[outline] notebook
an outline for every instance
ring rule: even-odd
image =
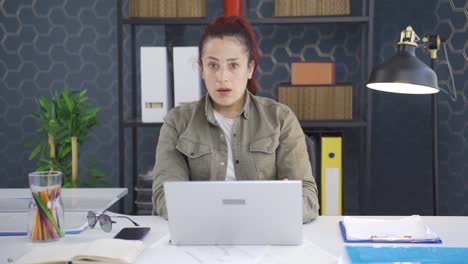
[[[302,186],[301,181],[210,181],[208,182],[165,182],[164,187],[168,215],[171,243],[177,245],[297,245],[302,243]]]
[[[104,238],[85,243],[66,244],[62,243],[48,243],[35,245],[32,250],[27,253],[15,262],[22,263],[65,263],[69,262],[78,263],[123,263],[132,263],[135,259],[144,249],[144,245],[142,241],[134,241],[118,239]]]

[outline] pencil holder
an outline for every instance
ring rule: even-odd
[[[29,206],[28,217],[28,237],[33,241],[43,242],[59,240],[64,234],[62,229],[64,225],[64,214],[61,196],[62,173],[57,171],[44,171],[42,172],[35,172],[29,173],[29,184],[32,196]]]

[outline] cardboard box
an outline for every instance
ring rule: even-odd
[[[296,85],[326,85],[335,84],[335,62],[293,62],[291,65],[291,84]]]
[[[322,85],[310,85],[296,86],[288,84],[281,84],[278,90],[278,102],[288,105],[296,115],[299,120],[353,120],[352,107],[352,84]]]

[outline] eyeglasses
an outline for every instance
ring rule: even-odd
[[[112,229],[112,223],[117,223],[114,221],[112,221],[110,216],[106,214],[102,213],[101,214],[97,214],[91,211],[88,211],[87,217],[89,228],[93,229],[98,221],[100,225],[102,230],[106,232],[110,232]],[[135,226],[139,226],[139,224],[135,222],[128,217],[124,216],[111,216],[114,218],[125,218],[132,222]]]

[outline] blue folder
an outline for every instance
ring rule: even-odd
[[[439,238],[423,239],[401,238],[386,237],[376,238],[370,239],[372,238],[359,240],[358,239],[354,240],[355,239],[348,239],[346,232],[346,229],[342,221],[339,221],[339,224],[341,232],[344,242],[349,243],[430,243],[439,244],[443,241]]]
[[[361,264],[365,263],[372,264],[400,263],[411,264],[456,264],[467,263],[468,257],[468,248],[431,247],[372,247],[350,246],[346,246],[346,250],[351,264]]]

